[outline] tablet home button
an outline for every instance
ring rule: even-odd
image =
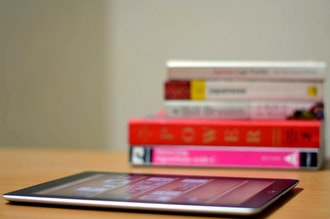
[[[267,193],[272,194],[277,193],[277,190],[268,190]]]

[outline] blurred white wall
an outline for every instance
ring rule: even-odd
[[[107,134],[105,116],[111,112],[106,111],[106,104],[112,100],[106,100],[106,87],[109,86],[107,64],[110,60],[106,57],[109,52],[105,46],[109,40],[106,36],[108,7],[105,1],[68,0],[0,0],[0,145],[15,146],[61,147],[80,148],[105,148],[107,144],[105,138]]]
[[[165,62],[169,59],[240,60],[304,60],[309,59],[327,62],[330,66],[330,0],[276,0],[251,0],[247,1],[233,0],[119,0],[104,1],[70,0],[0,0],[0,114],[0,145],[14,145],[86,148],[103,148],[119,150],[127,150],[127,120],[132,117],[139,117],[151,114],[163,108],[163,82],[166,78]],[[325,94],[330,92],[330,78],[326,83]],[[330,141],[329,129],[326,130],[326,141]],[[328,107],[330,98],[326,96],[325,101]],[[326,154],[330,158],[330,147]],[[330,108],[326,107],[328,117]]]

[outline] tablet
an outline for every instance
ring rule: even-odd
[[[280,197],[296,186],[299,181],[294,179],[241,178],[231,177],[197,176],[179,175],[149,174],[123,173],[111,172],[84,172],[5,194],[2,196],[7,200],[11,202],[29,203],[50,204],[70,206],[93,207],[140,210],[147,211],[177,212],[206,214],[254,215],[260,212]]]

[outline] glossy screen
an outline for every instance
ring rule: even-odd
[[[204,205],[231,206],[240,206],[260,192],[275,193],[280,192],[273,189],[275,181],[270,179],[258,179],[228,178],[206,177],[182,176],[160,175],[119,174],[115,173],[98,173],[86,177],[38,191],[34,192],[35,195],[44,196],[107,200],[161,203]]]

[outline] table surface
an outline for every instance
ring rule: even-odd
[[[99,151],[93,151],[53,149],[30,149],[4,147],[0,149],[0,192],[1,194],[65,176],[88,170],[142,173],[178,174],[247,177],[288,178],[300,179],[300,182],[296,188],[285,197],[274,203],[275,204],[257,217],[260,218],[330,218],[330,161],[326,162],[323,169],[318,171],[298,170],[269,170],[247,169],[197,168],[176,168],[154,167],[132,167],[128,162],[128,154],[123,152]],[[69,208],[65,208],[46,206],[34,206],[14,205],[1,198],[0,209],[0,218],[97,218],[148,218],[152,219],[173,218],[209,218],[211,216],[156,213],[144,212],[130,212],[99,209]]]

